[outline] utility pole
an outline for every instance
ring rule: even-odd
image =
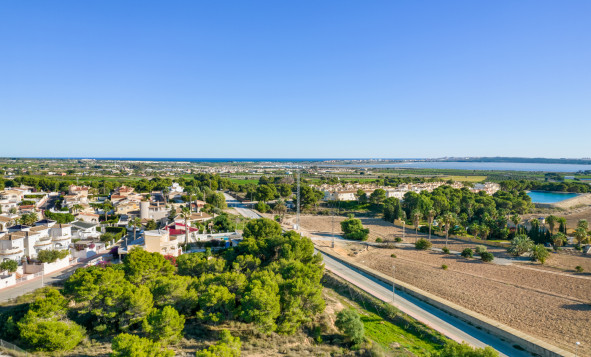
[[[405,220],[403,220],[403,240],[405,237]]]
[[[300,172],[298,168],[297,175],[297,212],[296,223],[298,232],[300,232]]]
[[[335,242],[334,225],[334,220],[335,216],[334,207],[333,205],[332,220],[331,225],[332,243],[332,247],[334,250],[335,246]]]

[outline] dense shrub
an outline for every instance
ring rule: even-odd
[[[270,206],[264,202],[260,201],[255,205],[255,209],[262,213],[265,213],[269,211],[270,210]]]
[[[112,344],[113,353],[111,353],[111,357],[129,357],[133,356],[160,357],[170,357],[174,356],[174,352],[171,350],[163,350],[159,343],[150,340],[146,338],[142,338],[138,336],[125,333],[122,333],[114,338]]]
[[[38,253],[37,258],[40,262],[45,263],[50,263],[54,262],[59,259],[63,259],[69,255],[69,251],[67,249],[65,250],[43,250]]]
[[[484,349],[474,348],[466,343],[465,342],[461,344],[450,340],[446,344],[443,350],[440,352],[439,357],[497,357],[499,356],[498,352],[489,346],[485,347]]]
[[[484,252],[487,252],[487,247],[482,245],[479,245],[475,247],[475,250],[476,254],[480,254],[479,255]]]
[[[402,238],[400,237],[396,237],[395,240],[397,242],[402,242]]]
[[[494,260],[494,255],[492,253],[488,252],[484,252],[480,254],[481,258],[482,261],[486,262],[490,262]]]
[[[341,228],[344,233],[344,238],[354,240],[358,240],[363,241],[367,240],[369,233],[369,229],[364,229],[361,220],[353,218],[348,219],[341,222]]]
[[[576,266],[575,268],[576,272],[581,273],[585,270],[584,269],[582,266]]]
[[[443,246],[442,251],[444,254],[449,254],[450,252],[450,251],[448,247],[444,247]]]
[[[444,270],[447,270],[448,268],[449,267],[445,264],[442,264],[441,268]]]
[[[472,249],[468,248],[466,248],[462,251],[461,255],[465,258],[471,258],[473,257],[473,253]]]
[[[353,309],[343,309],[337,313],[335,325],[351,342],[357,345],[363,342],[365,332],[363,323],[360,318],[359,314]]]
[[[426,239],[422,238],[415,243],[415,247],[416,249],[425,250],[429,249],[432,247],[432,243]]]
[[[382,238],[376,238],[376,243],[382,243],[383,242]]]
[[[204,350],[198,351],[197,350],[196,357],[240,357],[241,353],[241,342],[239,337],[233,337],[228,330],[221,330],[221,337],[220,341]]]
[[[16,272],[14,271],[16,271],[18,267],[18,263],[16,261],[12,260],[7,260],[0,263],[0,271]]]

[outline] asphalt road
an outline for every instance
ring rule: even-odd
[[[77,269],[85,265],[85,263],[79,263],[63,270],[44,275],[42,280],[41,276],[35,278],[18,284],[14,286],[0,290],[0,302],[4,302],[33,291],[42,287],[49,285],[62,281],[71,275]]]
[[[456,318],[401,291],[396,291],[393,305],[403,312],[454,340],[459,342],[464,341],[473,346],[480,347],[490,346],[497,350],[501,356],[512,357],[532,357],[529,353],[515,349],[511,344],[478,329]],[[382,282],[336,260],[322,254],[326,269],[330,271],[381,300],[391,303],[393,299],[392,286]]]
[[[261,217],[258,213],[251,209],[247,208],[247,207],[232,196],[224,192],[222,192],[224,195],[228,206],[234,208],[237,212],[243,216],[248,218],[252,218],[256,219]]]

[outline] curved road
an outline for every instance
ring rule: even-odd
[[[511,344],[480,330],[473,326],[466,323],[461,320],[442,311],[403,292],[396,290],[395,295],[395,301],[393,305],[403,312],[454,340],[459,342],[464,341],[474,346],[482,348],[488,345],[497,350],[501,356],[510,357],[532,357],[530,353],[516,349]],[[320,252],[326,268],[335,274],[374,296],[388,303],[392,303],[392,286],[371,277]]]
[[[257,219],[261,217],[258,213],[251,209],[247,208],[247,206],[237,200],[237,199],[230,195],[225,192],[222,192],[225,197],[227,205],[230,207],[234,208],[238,213],[245,217]]]

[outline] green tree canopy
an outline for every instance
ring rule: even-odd
[[[348,239],[365,241],[368,237],[369,233],[369,229],[364,229],[361,220],[353,218],[348,219],[341,222],[341,228],[344,233],[344,238]]]
[[[175,268],[170,261],[166,259],[159,253],[154,253],[148,252],[140,248],[136,248],[130,250],[124,260],[124,269],[126,278],[131,282],[135,284],[144,284],[160,276],[170,276],[174,273]]]
[[[265,218],[260,218],[249,221],[246,225],[243,231],[243,238],[263,238],[279,236],[281,235],[282,229],[280,224],[272,220]]]
[[[153,309],[143,322],[143,331],[154,341],[158,341],[165,344],[177,342],[182,336],[182,332],[184,328],[185,321],[185,317],[179,314],[177,310],[170,306],[165,306],[161,309]]]

